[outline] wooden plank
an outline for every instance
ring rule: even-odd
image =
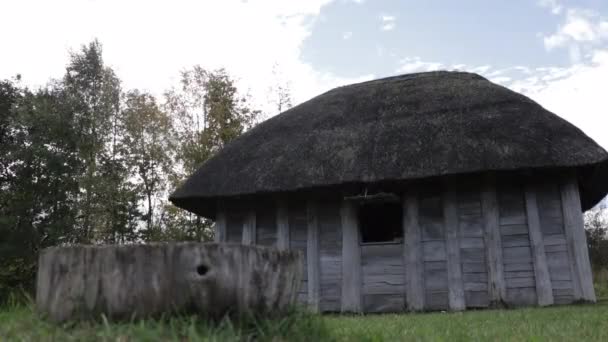
[[[534,272],[532,271],[514,271],[510,272],[505,272],[505,279],[516,278],[527,278],[534,277]]]
[[[256,233],[255,244],[262,246],[276,246],[277,233],[276,218],[276,211],[270,203],[269,204],[264,203],[264,205],[257,206],[256,215]]]
[[[481,263],[485,262],[485,249],[483,248],[466,248],[461,249],[461,262],[465,263],[472,262],[477,262]]]
[[[465,291],[487,291],[487,281],[483,282],[479,282],[477,283],[469,282],[471,283],[466,283],[464,287]]]
[[[506,297],[506,288],[503,276],[503,264],[501,238],[500,232],[498,203],[495,184],[493,177],[486,177],[481,191],[482,211],[484,223],[484,236],[485,240],[488,269],[489,282],[488,286],[489,288],[488,292],[492,305],[499,305]]]
[[[445,240],[445,232],[443,218],[443,211],[441,198],[439,193],[433,193],[431,194],[421,194],[419,200],[419,208],[418,219],[421,232],[421,241],[434,240]]]
[[[248,210],[244,218],[243,222],[242,245],[251,245],[256,243],[256,214],[255,210]]]
[[[342,284],[342,243],[343,239],[341,217],[341,205],[339,201],[331,200],[324,200],[317,203],[317,213],[319,228],[320,288],[320,302],[322,311],[341,312]]]
[[[529,262],[525,263],[516,263],[508,264],[504,265],[504,271],[506,272],[527,271],[533,271],[534,269],[532,262]]]
[[[319,224],[316,204],[311,200],[307,202],[306,210],[307,212],[307,252],[308,296],[308,304],[311,311],[315,312],[319,312],[320,308],[320,279],[319,236]]]
[[[485,245],[482,237],[463,237],[461,238],[460,239],[460,248],[464,249],[469,248],[475,248],[484,249]]]
[[[500,229],[502,236],[528,234],[528,228],[526,224],[517,224],[515,225],[501,225]]]
[[[482,283],[486,284],[486,288],[487,286],[488,278],[486,273],[463,273],[463,281],[465,284],[468,283]]]
[[[526,306],[535,305],[537,302],[537,298],[535,291],[535,287],[519,287],[517,288],[509,288],[507,291],[507,296],[505,301],[508,305],[515,306]]]
[[[448,291],[448,275],[447,270],[424,270],[424,288],[427,292],[429,290],[436,291]]]
[[[448,301],[450,310],[459,311],[466,309],[460,256],[459,231],[459,221],[458,206],[455,192],[450,188],[445,194],[443,204],[444,227],[446,232],[447,269],[448,283]]]
[[[543,237],[544,244],[545,246],[558,245],[565,245],[567,244],[565,236],[563,233],[559,233],[561,234],[557,234],[545,235]]]
[[[361,248],[359,242],[359,229],[355,204],[351,201],[343,201],[341,207],[342,243],[342,287],[341,312],[361,312],[363,307],[361,292],[362,279],[361,260]]]
[[[575,176],[569,176],[563,183],[561,187],[561,195],[564,226],[565,233],[571,257],[573,258],[574,274],[576,275],[573,280],[574,284],[574,294],[576,299],[580,299],[592,302],[596,301],[590,264],[581,206],[577,181]]]
[[[483,308],[489,306],[489,296],[487,291],[465,291],[465,298],[467,307],[474,308]]]
[[[526,214],[533,259],[535,283],[538,305],[543,306],[551,305],[554,303],[553,292],[546,256],[540,221],[537,199],[537,191],[532,186],[528,185],[525,190]]]
[[[487,265],[485,262],[483,263],[478,262],[474,263],[464,262],[462,265],[463,272],[468,273],[486,273],[487,271]]]
[[[276,215],[277,237],[277,248],[281,250],[288,250],[290,247],[290,233],[289,218],[287,201],[283,199],[278,199],[276,203]]]
[[[366,313],[387,313],[394,312],[392,313],[402,312],[405,308],[405,303],[403,294],[367,294],[363,296],[363,308]]]
[[[446,255],[446,241],[422,241],[423,259],[425,261],[445,261],[447,256]]]
[[[225,214],[226,224],[226,242],[233,243],[242,243],[243,221],[243,217],[242,213],[236,210],[226,208]]]
[[[425,305],[425,309],[430,310],[444,310],[448,309],[449,305],[448,292],[446,291],[425,291],[425,299],[424,297]]]
[[[226,214],[224,209],[222,205],[218,204],[218,209],[216,214],[216,218],[214,228],[215,230],[214,241],[219,243],[227,241],[227,225]]]
[[[420,247],[421,243],[421,233],[418,218],[418,201],[416,192],[409,192],[402,198],[403,212],[404,216],[403,221],[403,225],[405,241],[403,254],[405,259],[407,278],[406,295],[407,308],[411,311],[419,311],[424,309],[423,267],[422,252]]]
[[[529,277],[527,278],[506,278],[507,289],[512,288],[531,287],[535,287],[536,285],[535,278],[533,277]]]
[[[530,247],[504,247],[503,250],[503,256],[504,264],[517,263],[532,262],[532,256],[531,252]]]
[[[502,236],[502,243],[503,247],[527,247],[531,246],[531,242],[528,234],[522,234],[520,235],[510,235]]]

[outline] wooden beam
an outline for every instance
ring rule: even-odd
[[[226,242],[227,238],[226,223],[226,214],[225,209],[222,204],[218,204],[218,207],[214,227],[215,232],[214,233],[214,241],[218,243]]]
[[[277,248],[281,250],[288,250],[290,247],[290,230],[288,216],[288,210],[287,201],[282,198],[277,200],[276,207],[276,215],[277,237]]]
[[[492,306],[501,306],[506,298],[506,286],[503,272],[504,264],[503,266],[502,248],[499,221],[499,212],[495,181],[494,177],[488,176],[484,178],[481,193],[482,212],[484,225],[484,237],[485,241],[488,270],[488,290],[490,302]]]
[[[342,247],[342,275],[341,308],[341,312],[362,312],[362,304],[361,289],[362,285],[361,256],[361,250],[356,205],[351,201],[347,200],[343,200],[341,206]]]
[[[402,200],[403,214],[404,248],[404,256],[406,268],[406,301],[408,310],[413,311],[420,311],[424,309],[423,267],[422,253],[421,249],[421,235],[418,218],[418,202],[417,193],[412,191],[407,193]]]
[[[242,243],[244,245],[252,245],[256,243],[256,214],[255,210],[248,210],[245,215],[243,222]]]
[[[451,190],[448,183],[448,188],[445,194],[443,202],[444,222],[446,233],[447,266],[448,280],[448,301],[450,310],[456,311],[460,311],[466,308],[461,266],[460,253],[459,219],[456,195],[452,188]]]
[[[307,281],[308,285],[308,302],[310,309],[314,312],[320,312],[320,275],[319,234],[320,236],[316,202],[315,204],[311,199],[307,203],[307,267],[308,277]]]
[[[527,184],[525,188],[526,215],[533,260],[537,300],[539,306],[545,306],[554,304],[554,300],[551,280],[545,253],[544,244],[541,228],[537,199],[537,192],[534,186]]]
[[[565,180],[561,186],[561,197],[565,234],[570,257],[574,269],[573,276],[573,285],[576,299],[592,302],[596,302],[596,297],[594,292],[592,275],[584,226],[584,221],[580,201],[580,197],[576,176],[572,175]]]

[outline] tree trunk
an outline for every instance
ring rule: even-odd
[[[161,244],[118,246],[85,246],[53,247],[42,250],[39,260],[36,306],[42,314],[57,322],[76,319],[97,318],[102,314],[111,319],[126,319],[147,317],[176,312],[197,313],[207,317],[220,318],[226,314],[278,315],[294,304],[301,279],[301,253],[296,251],[280,251],[273,248],[230,244],[194,243],[165,243]]]

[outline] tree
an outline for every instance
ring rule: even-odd
[[[124,130],[123,143],[128,166],[133,174],[137,176],[147,202],[147,212],[145,216],[148,235],[154,228],[154,201],[162,196],[166,186],[167,175],[171,172],[173,144],[173,131],[172,122],[166,112],[160,109],[152,95],[131,90],[126,96],[126,106],[121,117]]]
[[[3,138],[1,160],[3,177],[0,192],[0,297],[10,289],[18,286],[33,290],[37,254],[40,249],[50,246],[71,242],[76,213],[74,209],[78,191],[78,186],[75,177],[80,165],[76,154],[75,133],[68,114],[61,110],[61,96],[54,86],[34,92],[5,83],[1,87],[0,101],[3,105]]]
[[[584,216],[585,220],[585,227],[591,264],[594,269],[608,269],[608,212],[604,209],[598,208],[587,211]]]
[[[186,177],[194,172],[199,166],[227,144],[255,124],[261,111],[252,109],[249,98],[239,93],[233,78],[223,69],[208,71],[196,65],[192,69],[182,72],[181,88],[168,91],[165,95],[166,102],[165,107],[173,118],[176,135],[176,166],[175,171],[171,177],[173,186],[179,185]],[[166,206],[163,212],[164,226],[166,231],[171,231],[177,222],[187,234],[184,238],[192,239],[211,238],[210,227],[211,223],[195,215],[174,210],[171,206]]]
[[[82,47],[80,51],[72,54],[61,84],[65,111],[71,113],[77,134],[78,155],[82,163],[82,171],[77,179],[81,189],[78,201],[78,217],[76,241],[82,243],[90,243],[98,241],[114,242],[112,227],[131,224],[123,220],[132,218],[116,211],[114,205],[122,205],[117,202],[125,198],[119,190],[131,191],[126,181],[128,175],[121,160],[119,141],[121,135],[119,123],[120,107],[120,82],[111,68],[106,67],[103,62],[101,44],[96,40]]]

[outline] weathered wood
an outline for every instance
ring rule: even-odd
[[[342,201],[341,210],[342,242],[342,287],[341,312],[362,312],[362,301],[361,288],[362,284],[361,257],[361,248],[359,244],[359,231],[356,206],[350,201]]]
[[[443,240],[436,240],[432,241],[426,241],[422,242],[422,253],[424,261],[445,261],[447,257],[446,250],[446,242]]]
[[[527,306],[534,305],[537,301],[535,290],[535,288],[531,286],[532,287],[527,287],[509,288],[506,293],[505,301],[508,305],[513,306]]]
[[[214,227],[215,232],[214,237],[214,242],[227,242],[227,227],[226,212],[222,205],[218,205]]]
[[[277,237],[277,248],[281,250],[288,250],[290,247],[290,233],[289,218],[287,202],[283,199],[279,199],[276,203],[276,215]]]
[[[537,191],[531,186],[527,184],[525,191],[526,212],[529,235],[533,257],[534,275],[538,305],[543,306],[551,305],[554,303],[553,292],[546,256],[540,221],[537,199]]]
[[[262,247],[207,243],[165,243],[148,245],[122,245],[54,247],[43,250],[40,255],[37,282],[36,305],[39,312],[58,322],[86,318],[99,318],[102,314],[111,319],[135,319],[179,312],[196,313],[220,318],[227,313],[241,314],[278,315],[294,303],[299,285],[301,253],[293,251],[280,251]]]
[[[448,295],[448,291],[430,291],[426,290],[424,295],[425,307],[426,310],[444,310],[448,309],[449,304]]]
[[[400,244],[367,244],[361,246],[362,282],[363,311],[368,312],[396,312],[403,311],[405,307],[405,271],[403,253],[403,246]]]
[[[421,242],[421,232],[418,219],[418,202],[417,195],[414,191],[406,193],[402,200],[404,218],[403,219],[403,225],[405,241],[404,245],[404,253],[406,268],[406,279],[407,283],[406,290],[406,300],[408,310],[413,311],[419,311],[424,309],[423,267],[422,260],[422,252],[420,248]]]
[[[302,269],[302,280],[299,292],[298,302],[303,305],[308,304],[307,261],[307,223],[306,204],[302,201],[290,201],[287,208],[289,217],[290,241],[289,240],[290,250],[296,250],[301,252],[303,256],[301,265]]]
[[[307,216],[307,251],[308,295],[308,305],[313,312],[319,312],[320,308],[320,279],[319,234],[318,212],[316,203],[309,199],[306,206]]]
[[[482,210],[484,225],[484,234],[486,249],[486,257],[488,266],[489,286],[488,292],[490,301],[494,305],[499,305],[506,297],[506,288],[503,273],[503,266],[502,249],[499,222],[499,218],[498,203],[495,185],[493,177],[486,177],[482,186],[481,195]]]
[[[455,194],[450,188],[445,194],[443,203],[444,213],[444,224],[446,232],[447,265],[448,285],[448,293],[449,307],[451,310],[458,311],[465,309],[465,298],[463,284],[460,255],[459,234],[459,220],[457,203]]]
[[[233,243],[242,243],[243,227],[243,214],[235,210],[230,210],[226,209],[226,242]]]
[[[263,202],[257,206],[256,215],[256,234],[255,245],[274,247],[276,246],[277,238],[276,211],[272,202]]]
[[[363,310],[367,313],[379,313],[398,312],[402,312],[405,307],[404,296],[401,294],[396,295],[394,294],[367,294],[363,296]]]
[[[591,302],[596,301],[586,239],[584,228],[584,224],[577,181],[575,177],[571,176],[562,183],[561,188],[561,194],[564,228],[569,250],[573,259],[574,273],[576,275],[574,281],[574,294],[576,298]]]
[[[340,202],[333,200],[324,200],[317,203],[317,213],[319,228],[320,288],[320,310],[326,312],[341,312],[342,277],[342,233],[340,209]]]
[[[243,222],[242,245],[252,245],[256,243],[256,235],[257,237],[256,228],[256,214],[255,210],[248,210],[245,215]]]

